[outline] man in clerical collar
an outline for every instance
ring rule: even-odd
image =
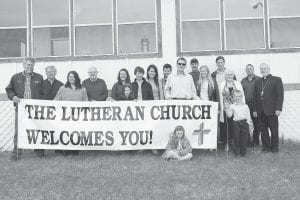
[[[281,113],[283,104],[284,96],[284,92],[283,85],[282,81],[280,77],[272,76],[270,73],[270,66],[263,62],[260,66],[260,71],[263,78],[259,79],[255,82],[254,93],[253,115],[259,119],[260,121],[261,136],[262,142],[263,151],[267,152],[271,151],[272,152],[278,152],[279,141],[278,128],[278,117]],[[270,127],[271,133],[271,139],[268,130]]]
[[[182,57],[181,57],[177,59],[177,74],[168,76],[167,82],[165,87],[165,91],[166,99],[200,99],[197,95],[195,86],[191,75],[189,74],[185,74],[186,63],[187,63],[186,59]]]
[[[259,79],[261,77],[256,76],[254,73],[254,66],[251,64],[247,64],[246,67],[246,72],[247,76],[246,77],[242,79],[241,84],[242,84],[245,96],[246,104],[248,105],[253,123],[254,127],[253,136],[253,140],[252,145],[257,146],[259,145],[259,124],[257,118],[256,119],[253,115],[254,91],[255,81]],[[251,143],[251,138],[249,137],[248,145],[249,144]]]
[[[11,79],[7,87],[6,86],[6,91],[8,98],[14,102],[15,108],[15,123],[14,144],[14,148],[12,153],[11,160],[17,160],[20,152],[21,155],[21,149],[18,150],[17,145],[17,141],[18,131],[17,127],[18,117],[18,103],[23,99],[42,99],[42,88],[43,78],[40,74],[33,72],[35,63],[34,59],[30,58],[24,58],[23,65],[24,71],[14,74]],[[40,157],[44,157],[44,150],[40,149],[35,149],[34,152]]]
[[[104,101],[107,99],[108,95],[107,85],[103,79],[98,78],[98,71],[97,67],[93,66],[91,67],[89,67],[88,72],[89,78],[83,81],[82,86],[86,88],[87,93],[89,101]]]
[[[62,82],[56,79],[57,70],[56,70],[55,66],[47,66],[45,70],[47,78],[43,81],[42,92],[43,90],[43,99],[46,100],[53,100],[57,93],[59,89],[63,84]]]

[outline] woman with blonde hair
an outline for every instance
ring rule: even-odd
[[[216,81],[211,78],[209,69],[207,65],[203,65],[199,68],[200,74],[199,79],[196,86],[197,91],[197,95],[199,96],[201,100],[212,101],[218,101],[219,97],[217,90],[217,85]]]
[[[233,121],[232,117],[228,117],[224,111],[224,107],[226,106],[230,106],[234,101],[234,95],[235,91],[240,90],[242,94],[242,102],[245,103],[245,98],[243,88],[240,82],[234,80],[235,74],[232,70],[226,69],[225,74],[225,81],[221,82],[219,86],[220,107],[220,138],[221,142],[223,142],[226,151],[228,151],[232,140]]]

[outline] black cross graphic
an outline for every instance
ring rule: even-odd
[[[198,130],[194,130],[193,135],[198,135],[198,144],[199,146],[203,144],[203,135],[206,134],[207,134],[211,131],[209,130],[204,130],[204,123],[201,123],[200,125],[200,129]]]

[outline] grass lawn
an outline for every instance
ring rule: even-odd
[[[132,200],[139,199],[163,200],[176,199],[238,199],[242,200],[255,199],[265,200],[269,199],[288,200],[300,200],[300,143],[286,142],[280,149],[280,153],[276,154],[270,153],[261,153],[259,149],[254,150],[249,147],[247,158],[234,158],[231,154],[227,157],[225,152],[218,152],[217,158],[215,152],[195,151],[193,161],[179,162],[173,161],[169,162],[147,152],[142,153],[128,152],[81,152],[81,156],[71,156],[65,157],[56,155],[51,151],[46,151],[46,158],[42,159],[37,158],[30,149],[24,152],[21,159],[17,162],[8,160],[10,153],[0,153],[0,199],[22,199],[26,200],[37,199],[63,199],[128,199]]]

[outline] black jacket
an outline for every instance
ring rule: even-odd
[[[12,76],[12,77],[7,87],[6,88],[6,92],[9,99],[12,100],[13,97],[16,96],[20,98],[24,98],[25,84],[26,78],[24,72],[20,72]],[[41,99],[42,97],[42,88],[43,78],[40,74],[33,72],[30,85],[31,91],[31,99]]]
[[[151,84],[147,82],[145,78],[143,78],[143,81],[141,86],[142,94],[142,99],[145,100],[154,100],[152,88]],[[135,81],[132,84],[134,96],[135,99],[139,98],[138,97],[138,84],[135,79]]]
[[[255,83],[254,92],[254,98],[253,111],[258,113],[259,116],[263,113],[268,116],[273,115],[275,115],[275,111],[278,110],[278,111],[282,111],[282,107],[284,98],[284,93],[283,84],[281,78],[276,76],[268,75],[266,80],[265,80],[263,85],[263,78],[258,79]],[[261,98],[261,94],[263,86],[265,86],[263,91],[263,95]]]

